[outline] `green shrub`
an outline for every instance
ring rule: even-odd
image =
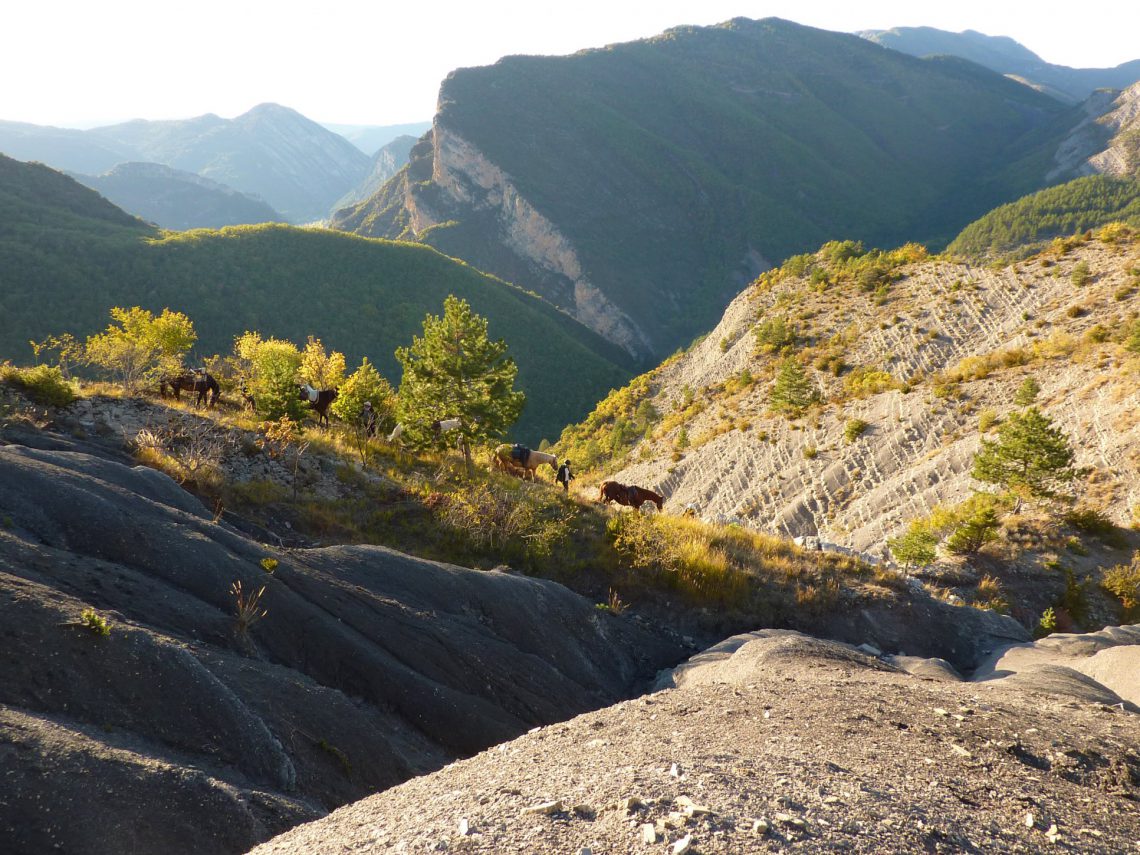
[[[795,328],[789,324],[785,318],[781,316],[762,320],[756,327],[754,332],[757,351],[761,353],[781,352],[794,346],[797,336]]]
[[[997,423],[998,419],[997,412],[991,408],[985,408],[979,414],[978,425],[980,433],[986,433]]]
[[[64,377],[60,368],[55,366],[39,365],[31,368],[20,368],[6,367],[0,375],[6,382],[19,388],[24,395],[34,402],[42,405],[58,407],[66,406],[76,399],[77,394],[73,385]]]
[[[844,430],[844,438],[847,443],[851,443],[864,434],[870,425],[867,421],[858,418],[854,418],[847,421]]]
[[[90,608],[89,608],[82,611],[80,623],[83,627],[89,630],[96,635],[102,637],[108,637],[110,634],[110,626],[108,620]]]
[[[1076,287],[1081,287],[1087,284],[1091,279],[1091,274],[1089,266],[1086,262],[1082,260],[1073,266],[1071,273],[1071,281]]]
[[[966,555],[976,553],[986,544],[996,540],[998,534],[999,522],[996,511],[991,507],[981,507],[964,519],[960,526],[954,530],[946,540],[946,548],[953,553]]]
[[[1132,621],[1140,616],[1140,551],[1137,551],[1129,565],[1117,565],[1105,572],[1101,582],[1102,587],[1121,601],[1122,611],[1122,618],[1127,621]]]
[[[1034,632],[1035,638],[1041,638],[1055,632],[1057,628],[1057,619],[1055,609],[1051,606],[1044,610],[1036,628]]]
[[[924,566],[933,563],[936,557],[937,535],[925,527],[912,522],[905,533],[895,538],[888,538],[887,545],[891,554],[895,559],[907,566]]]
[[[1014,401],[1016,405],[1024,407],[1032,405],[1035,402],[1040,391],[1040,387],[1034,377],[1028,376],[1019,387],[1015,394]]]

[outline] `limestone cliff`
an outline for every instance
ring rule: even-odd
[[[1061,142],[1054,156],[1055,167],[1047,175],[1048,180],[1074,176],[1100,174],[1121,177],[1140,175],[1140,81],[1122,91],[1102,90],[1094,93],[1083,105],[1084,114],[1081,120]]]

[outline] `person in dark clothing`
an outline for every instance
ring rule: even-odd
[[[377,415],[370,402],[371,401],[365,401],[362,409],[361,418],[367,436],[371,438],[375,435],[378,421]]]
[[[569,482],[575,477],[571,471],[571,463],[567,458],[558,469],[556,477],[557,482],[562,484],[565,492],[568,492]]]

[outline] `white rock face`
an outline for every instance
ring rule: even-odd
[[[1119,141],[1122,135],[1140,129],[1140,81],[1117,94],[1112,92],[1096,92],[1085,104],[1085,116],[1060,144],[1054,157],[1056,166],[1048,173],[1047,179],[1051,180],[1068,175],[1085,175],[1102,174],[1114,176],[1125,176],[1136,173],[1140,164],[1130,161],[1126,148]],[[1107,134],[1110,138],[1107,147],[1104,140]]]
[[[573,301],[570,313],[588,327],[635,354],[644,354],[650,351],[648,338],[632,319],[608,299],[583,271],[576,249],[560,230],[521,194],[508,176],[465,139],[437,121],[433,132],[434,148],[433,181],[439,190],[457,205],[492,212],[502,227],[507,247],[534,266],[564,279],[569,283]],[[406,201],[413,229],[417,234],[440,222],[439,215],[418,205],[413,192]]]

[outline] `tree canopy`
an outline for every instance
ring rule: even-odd
[[[1073,465],[1074,454],[1066,434],[1034,406],[1022,412],[1015,412],[999,427],[997,441],[982,440],[981,447],[975,457],[972,475],[978,480],[994,484],[1028,498],[1039,499],[1057,498],[1063,494],[1064,488],[1076,478],[1076,471]]]
[[[405,427],[405,435],[414,442],[425,445],[434,441],[430,426],[433,421],[458,418],[461,422],[460,432],[467,442],[499,439],[519,417],[525,402],[525,393],[513,389],[518,367],[508,354],[505,340],[489,340],[486,320],[473,312],[466,300],[449,295],[445,300],[443,317],[428,315],[423,322],[423,336],[414,337],[412,346],[397,348],[395,356],[404,368],[399,391],[398,417]]]
[[[182,368],[183,358],[197,339],[192,323],[186,315],[166,309],[157,317],[151,312],[136,306],[131,308],[114,307],[109,311],[113,321],[104,332],[88,337],[84,349],[84,358],[87,363],[108,372],[130,393],[140,386],[157,381],[162,375],[178,373]]]

